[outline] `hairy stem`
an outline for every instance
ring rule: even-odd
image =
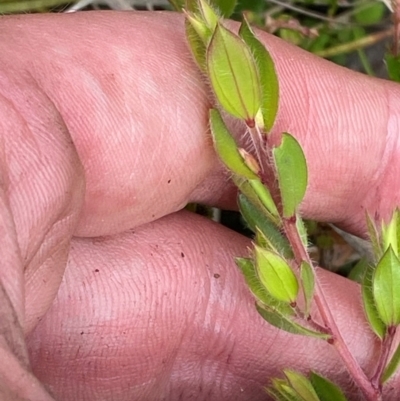
[[[263,164],[264,158],[265,153],[266,155],[266,151],[262,137],[263,135],[259,127],[258,127],[256,123],[254,126],[247,126],[247,128],[251,138],[252,144],[254,146],[257,160],[260,164],[261,172],[265,172],[265,168]]]
[[[357,384],[364,395],[365,399],[369,401],[381,401],[381,391],[372,384],[347,346],[335,321],[321,287],[318,277],[315,277],[315,289],[314,300],[320,315],[322,319],[323,323],[332,334],[333,338],[333,345],[346,366],[353,379]],[[296,262],[300,264],[303,260],[313,266],[312,262],[302,242],[296,226],[296,217],[288,219],[284,219],[283,223],[285,232],[294,252]]]

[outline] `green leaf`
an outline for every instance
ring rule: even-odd
[[[259,313],[267,322],[273,326],[290,333],[312,337],[327,340],[332,337],[328,334],[318,332],[307,328],[295,322],[288,317],[282,315],[278,312],[274,310],[269,309],[260,303],[256,303],[256,308]]]
[[[187,13],[186,14],[186,19],[189,23],[194,29],[200,39],[204,44],[205,45],[207,45],[212,36],[212,32],[208,26],[206,24],[198,15],[194,15]],[[194,50],[193,48],[191,49],[194,54]],[[191,45],[191,43],[189,40],[189,44]]]
[[[283,371],[291,386],[295,391],[301,398],[301,400],[308,401],[319,401],[318,396],[309,380],[304,376],[296,371],[290,370],[285,370]]]
[[[366,316],[371,328],[377,336],[382,340],[385,335],[386,331],[386,327],[385,325],[379,316],[376,306],[373,294],[373,289],[372,285],[373,281],[373,276],[375,269],[371,264],[366,270],[362,284],[362,296],[364,309]]]
[[[390,245],[389,247],[379,262],[375,270],[372,283],[374,299],[378,313],[383,322],[388,326],[396,326],[400,324],[400,262]]]
[[[398,252],[399,248],[398,246],[399,224],[399,213],[397,209],[396,209],[393,214],[388,224],[382,223],[382,228],[381,232],[382,244],[383,248],[385,251],[391,246],[393,251],[396,256],[398,256]]]
[[[277,300],[270,295],[262,285],[256,273],[255,267],[253,261],[247,258],[236,258],[236,263],[241,270],[245,278],[247,285],[254,296],[258,301],[265,305],[269,308],[278,312],[284,316],[294,316],[294,310],[286,303]]]
[[[275,204],[273,200],[269,190],[262,184],[261,180],[257,178],[258,179],[253,179],[249,180],[249,183],[252,188],[260,201],[269,212],[272,216],[277,217],[279,218],[279,214]]]
[[[188,19],[186,19],[185,22],[186,37],[189,43],[190,48],[196,62],[200,69],[204,72],[206,71],[206,46],[203,40]]]
[[[277,254],[259,247],[255,245],[255,259],[257,272],[261,282],[270,294],[276,299],[284,302],[293,303],[296,301],[299,287],[297,278],[288,264],[282,257]]]
[[[257,205],[260,209],[275,225],[280,226],[281,222],[278,212],[274,203],[271,195],[268,189],[263,185],[259,179],[248,179],[241,177],[237,175],[233,175],[232,179],[233,181],[240,191],[242,193],[255,205]]]
[[[307,166],[305,156],[300,145],[294,137],[287,133],[283,133],[282,142],[280,146],[273,149],[273,154],[277,171],[279,185],[281,194],[283,209],[283,216],[287,218],[294,216],[297,208],[303,199],[307,185]]]
[[[272,388],[266,388],[265,390],[269,396],[270,396],[276,401],[287,401],[287,399],[283,394],[282,396],[281,392],[276,389]]]
[[[366,216],[366,220],[369,238],[371,242],[373,250],[373,251],[376,261],[380,259],[383,254],[383,251],[382,246],[377,228],[375,223],[371,216],[367,213]]]
[[[351,270],[347,277],[347,278],[360,284],[362,284],[364,278],[367,270],[369,267],[369,263],[366,257],[362,257],[357,263]]]
[[[400,211],[396,208],[391,217],[391,218],[388,224],[382,223],[381,235],[381,239],[383,250],[387,250],[390,244],[391,248],[392,246],[393,251],[397,257],[399,256],[400,244]]]
[[[213,140],[216,151],[222,161],[228,169],[236,174],[249,179],[258,179],[257,175],[246,165],[239,151],[236,143],[226,126],[218,110],[214,109],[210,109],[210,123]]]
[[[278,400],[281,401],[302,401],[298,395],[296,393],[288,384],[286,380],[278,379],[274,379],[273,378],[272,383],[273,388],[268,390],[272,390],[273,391],[269,393],[272,395]]]
[[[388,72],[389,77],[392,81],[399,82],[400,82],[400,54],[396,56],[390,53],[386,53],[385,57],[384,57],[386,64]]]
[[[223,16],[223,17],[228,18],[232,15],[235,9],[237,4],[237,0],[212,0],[211,3],[215,6],[216,6]]]
[[[202,18],[209,28],[211,32],[215,32],[214,31],[219,20],[219,16],[209,3],[205,0],[198,0],[198,7],[200,12],[202,16]]]
[[[257,228],[261,231],[268,243],[271,249],[287,258],[293,258],[293,253],[288,240],[283,235],[277,225],[271,221],[265,208],[259,201],[255,203],[243,194],[239,194],[238,201],[240,212],[252,231],[256,233]]]
[[[368,5],[364,4],[360,4],[359,6],[354,8],[354,17],[356,22],[365,25],[369,25],[378,23],[382,20],[385,10],[385,5],[381,2],[375,2]]]
[[[218,24],[207,50],[207,62],[208,74],[215,94],[219,102],[226,111],[235,117],[243,120],[249,125],[255,126],[254,119],[261,105],[261,97],[259,80],[255,62],[250,50],[244,41],[236,35],[231,32],[220,24]]]
[[[305,302],[305,310],[304,312],[307,317],[309,316],[313,297],[314,293],[315,279],[315,273],[313,267],[309,264],[303,260],[300,267],[300,274],[303,291]]]
[[[257,39],[245,17],[239,31],[239,34],[250,48],[253,53],[257,65],[261,87],[261,110],[264,126],[267,131],[271,130],[274,124],[278,110],[279,100],[279,84],[273,60],[264,45]]]
[[[322,376],[312,371],[310,375],[310,380],[320,400],[321,401],[347,401],[347,400],[341,389],[335,384],[329,380]]]
[[[306,249],[307,248],[309,244],[308,241],[308,236],[306,227],[303,220],[300,215],[297,215],[296,218],[296,227],[302,242],[302,243]]]
[[[390,361],[385,368],[385,369],[381,378],[381,384],[383,384],[387,382],[393,375],[398,369],[400,362],[400,344],[399,344],[396,349]]]

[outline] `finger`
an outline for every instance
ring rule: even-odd
[[[11,339],[7,341],[19,343],[17,332],[22,330],[28,332],[33,327],[52,301],[62,277],[68,253],[69,240],[76,226],[84,194],[84,179],[82,167],[60,116],[44,94],[38,90],[35,82],[28,73],[26,80],[30,81],[30,86],[18,81],[20,77],[0,68],[0,124],[1,128],[0,153],[0,249],[3,261],[0,265],[1,310],[3,314],[0,325],[1,332]],[[23,350],[11,346],[18,356]]]
[[[41,89],[60,113],[72,137],[85,169],[87,182],[85,204],[77,234],[91,236],[114,233],[147,222],[178,209],[191,200],[218,204],[233,192],[227,192],[227,178],[222,174],[211,147],[207,126],[208,92],[192,60],[184,37],[182,17],[174,14],[84,13],[64,16],[28,16],[25,24],[16,23],[23,17],[3,18],[3,29],[8,41],[2,43],[3,64],[9,69],[12,61],[14,74],[28,69]],[[396,187],[399,170],[397,136],[399,124],[399,86],[357,74],[317,58],[276,38],[260,33],[274,57],[280,82],[280,108],[275,132],[289,131],[298,137],[306,152],[309,163],[309,185],[303,209],[305,215],[316,219],[347,223],[352,229],[360,229],[365,209],[384,215],[398,202]]]
[[[243,400],[265,400],[264,387],[271,376],[279,375],[282,368],[306,370],[312,368],[351,389],[346,369],[337,369],[340,363],[333,347],[324,341],[289,334],[274,328],[263,321],[255,311],[254,303],[233,260],[235,256],[248,254],[249,240],[205,219],[182,211],[122,235],[107,238],[74,240],[65,278],[53,306],[28,340],[34,373],[59,399],[76,401],[89,399],[116,400],[148,399]],[[359,287],[354,283],[327,272],[320,272],[320,278],[333,313],[346,341],[364,368],[371,368],[379,348],[365,322],[359,299]],[[398,399],[397,389],[391,397]]]

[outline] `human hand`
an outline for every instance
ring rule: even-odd
[[[26,398],[39,401],[49,399],[29,368],[58,400],[265,400],[262,386],[283,367],[306,369],[312,367],[348,386],[346,371],[339,369],[337,356],[327,343],[276,331],[259,317],[240,274],[233,261],[234,256],[246,255],[248,240],[203,218],[179,210],[190,201],[231,208],[235,203],[235,192],[215,156],[207,130],[207,90],[192,61],[183,34],[181,16],[173,14],[85,13],[72,15],[3,17],[3,38],[0,55],[2,147],[1,168],[1,252],[3,256],[1,298],[0,392],[4,399]],[[264,35],[276,63],[281,87],[281,100],[276,131],[289,131],[298,137],[309,159],[309,185],[302,211],[306,217],[335,222],[361,234],[365,210],[386,215],[399,201],[396,188],[400,171],[398,143],[400,90],[396,85],[350,72],[307,54],[275,38]],[[354,353],[366,368],[370,367],[378,348],[364,321],[357,284],[323,271],[320,275],[340,326]],[[391,399],[397,399],[399,390],[390,392]]]

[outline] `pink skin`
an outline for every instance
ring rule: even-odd
[[[247,254],[248,240],[202,218],[180,210],[189,200],[232,208],[235,203],[234,192],[216,158],[207,133],[207,91],[191,58],[184,38],[182,17],[172,14],[84,13],[73,15],[49,15],[2,17],[0,52],[0,121],[2,134],[0,145],[0,253],[4,262],[0,265],[0,361],[0,395],[5,399],[51,400],[44,387],[58,400],[264,400],[263,384],[282,367],[315,368],[350,387],[347,373],[340,368],[333,348],[322,342],[281,333],[263,322],[255,312],[252,300],[233,261],[234,256]],[[302,210],[306,217],[335,222],[363,234],[365,209],[385,217],[400,202],[397,189],[400,170],[398,136],[400,121],[400,86],[353,73],[310,55],[275,38],[261,33],[276,62],[281,85],[281,105],[275,132],[290,131],[303,143],[310,165],[310,182]],[[370,371],[377,354],[377,346],[363,321],[357,284],[322,271],[320,275],[343,333],[361,364]],[[389,389],[386,399],[398,400],[400,389]]]

